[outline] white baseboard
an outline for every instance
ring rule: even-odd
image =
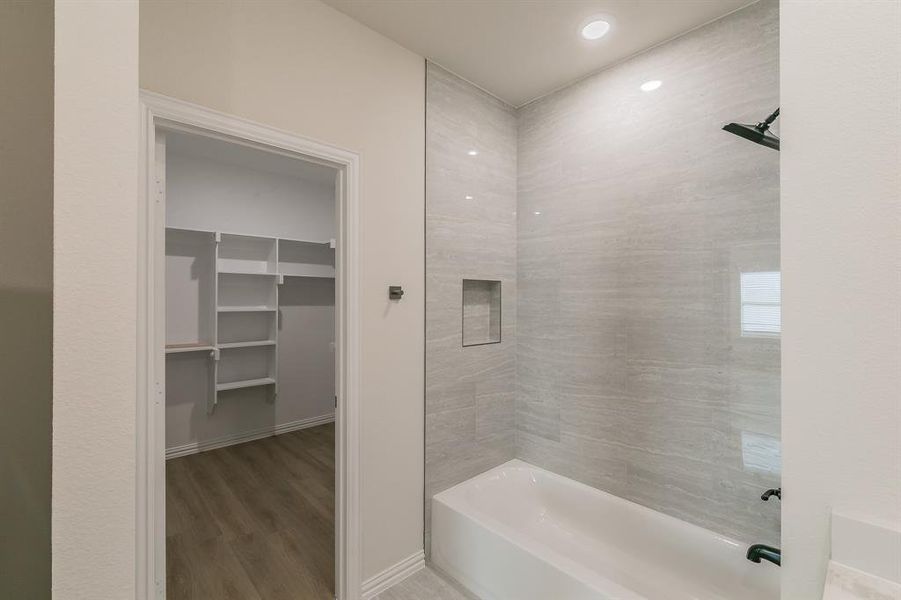
[[[166,449],[166,460],[175,458],[255,440],[329,423],[335,420],[334,413],[325,415],[298,420],[269,427],[230,435],[203,441],[194,442]]]
[[[362,587],[362,600],[370,600],[382,592],[397,584],[425,567],[425,558],[423,550],[419,550],[414,554],[404,559],[365,581]]]

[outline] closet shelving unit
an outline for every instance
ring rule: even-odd
[[[208,298],[207,306],[198,306],[200,329],[210,339],[192,342],[174,340],[166,346],[167,356],[189,352],[208,352],[211,360],[211,391],[207,401],[207,412],[212,414],[222,394],[239,389],[266,387],[270,389],[269,398],[274,401],[278,392],[278,294],[285,277],[335,278],[335,240],[315,241],[172,227],[167,227],[167,243],[172,238],[177,244],[189,239],[197,245],[207,244],[206,260],[196,259],[193,277],[210,279],[212,293],[200,298],[200,305]]]

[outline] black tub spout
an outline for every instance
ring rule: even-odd
[[[759,563],[763,560],[766,560],[778,566],[781,566],[781,550],[777,548],[763,544],[754,544],[748,548],[747,555],[746,554],[747,559],[755,563]]]

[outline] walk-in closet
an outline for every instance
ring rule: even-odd
[[[166,383],[165,387],[167,599],[172,600],[236,597],[265,600],[272,598],[331,598],[334,594],[334,503],[336,169],[230,140],[174,131],[157,134],[158,179],[165,204]]]

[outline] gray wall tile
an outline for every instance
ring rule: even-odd
[[[434,494],[515,457],[516,257],[516,143],[517,127],[514,109],[431,63],[427,67],[427,174],[426,265],[426,526],[429,530],[429,500]],[[462,347],[462,279],[501,280],[501,343]],[[477,157],[467,154],[472,149],[479,151]]]
[[[427,121],[426,524],[431,495],[515,457],[745,542],[779,542],[779,506],[758,500],[762,490],[779,484],[778,451],[780,412],[779,339],[740,336],[738,282],[741,271],[779,270],[779,203],[778,154],[720,131],[727,121],[756,122],[778,105],[778,3],[763,1],[515,111],[435,65],[427,65]],[[462,278],[502,279],[502,344],[462,348]],[[649,94],[637,87],[647,79],[662,79],[663,87]]]
[[[519,111],[518,175],[517,454],[520,458],[693,523],[746,541],[779,542],[779,506],[759,501],[762,490],[779,484],[778,473],[754,471],[754,456],[743,456],[743,434],[779,437],[779,342],[773,339],[741,337],[739,330],[738,274],[742,271],[779,270],[778,154],[720,131],[725,121],[757,122],[778,105],[778,4],[772,0],[759,3],[529,105]],[[648,79],[663,79],[663,87],[649,94],[638,90]]]

